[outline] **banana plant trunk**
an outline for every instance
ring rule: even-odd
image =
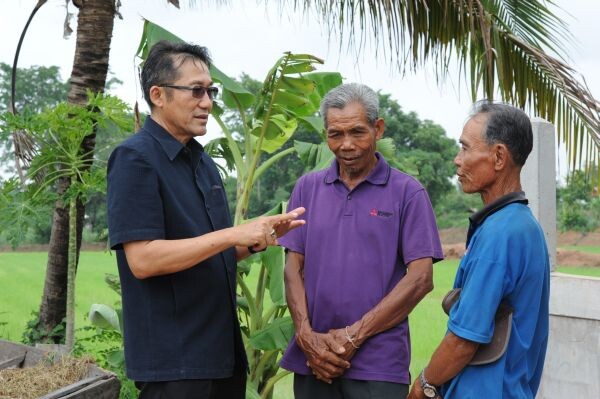
[[[78,8],[76,47],[68,97],[68,102],[76,104],[87,104],[87,90],[97,93],[104,91],[108,69],[110,47],[116,9],[114,0],[73,0],[73,4]],[[45,283],[39,314],[39,329],[50,331],[62,322],[66,314],[69,253],[69,205],[57,200],[54,208]],[[80,249],[85,207],[81,201],[76,200],[76,234],[74,264],[76,269]],[[82,153],[87,154],[91,165],[95,143],[95,134],[91,134],[82,143]],[[71,183],[68,177],[58,183],[57,191],[59,195],[65,192]]]

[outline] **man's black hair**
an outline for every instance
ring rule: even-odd
[[[179,67],[189,60],[194,61],[201,61],[209,68],[212,62],[206,47],[191,44],[183,42],[173,42],[161,40],[152,47],[147,58],[144,62],[140,76],[140,80],[143,91],[144,97],[150,108],[154,106],[150,100],[150,87],[165,84],[171,84],[179,78]]]

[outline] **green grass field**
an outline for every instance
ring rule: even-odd
[[[0,338],[20,342],[26,323],[31,319],[31,311],[38,310],[43,288],[47,254],[40,252],[21,253],[17,252],[0,253],[0,320]],[[415,376],[426,364],[435,348],[445,334],[447,318],[440,307],[442,296],[451,288],[459,260],[447,260],[434,265],[434,290],[414,310],[410,316],[412,347],[411,375]],[[105,252],[82,252],[77,278],[76,295],[76,329],[88,325],[87,314],[92,303],[102,303],[113,305],[120,298],[104,283],[104,275],[108,273],[117,274],[115,255]],[[292,399],[291,389],[292,381],[291,375],[278,383],[275,390],[275,399]],[[588,275],[600,277],[600,268],[589,268],[559,267],[558,272]],[[255,273],[250,273],[251,281]]]
[[[600,253],[600,246],[593,246],[575,245],[572,245],[568,246],[562,246],[557,249],[564,249],[577,251],[591,253]]]

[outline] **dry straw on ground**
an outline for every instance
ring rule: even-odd
[[[40,362],[37,366],[22,368],[13,368],[0,370],[0,399],[35,399],[74,383],[85,378],[88,372],[89,365],[93,362],[90,358],[64,358],[52,365],[50,360]]]

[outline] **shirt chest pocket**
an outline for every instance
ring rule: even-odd
[[[218,184],[213,184],[210,188],[206,200],[209,209],[214,208],[221,208],[227,205],[227,203],[223,186]]]

